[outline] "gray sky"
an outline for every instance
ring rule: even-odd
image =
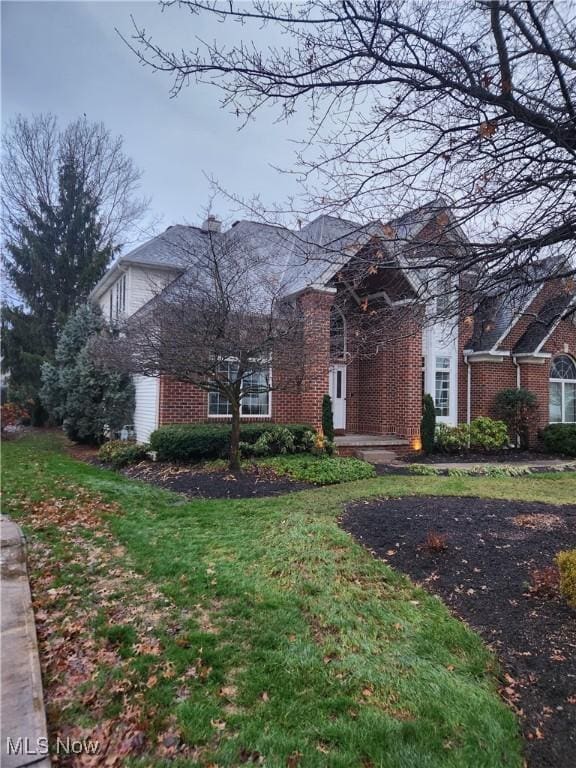
[[[177,7],[162,13],[155,2],[2,2],[2,123],[21,113],[28,116],[40,112],[53,112],[64,124],[85,112],[89,119],[103,121],[112,133],[124,136],[126,151],[144,172],[143,193],[152,198],[152,213],[161,217],[162,227],[178,222],[199,223],[211,189],[203,173],[217,178],[222,187],[247,198],[259,193],[266,206],[283,201],[298,190],[294,179],[273,169],[271,164],[290,168],[294,163],[294,147],[290,138],[303,138],[307,126],[306,114],[297,115],[289,124],[274,124],[273,115],[262,114],[241,132],[236,117],[219,108],[219,94],[214,88],[192,84],[175,99],[169,99],[170,78],[142,67],[115,32],[115,26],[129,35],[131,28],[130,14],[167,48],[194,47],[196,38],[236,41],[243,30],[238,24],[222,24],[192,16]],[[234,204],[223,198],[216,200],[213,210],[224,217],[234,218]],[[135,239],[147,239],[143,231]],[[268,29],[267,40],[274,34]]]

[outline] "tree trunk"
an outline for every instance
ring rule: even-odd
[[[231,432],[230,436],[229,455],[229,469],[235,471],[240,471],[240,451],[239,447],[240,439],[240,402],[231,402],[232,412]]]

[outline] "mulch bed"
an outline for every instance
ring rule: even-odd
[[[348,506],[342,522],[343,527],[377,555],[442,598],[456,615],[466,620],[490,645],[501,660],[503,671],[501,694],[520,716],[529,768],[572,768],[576,763],[576,614],[559,596],[555,587],[542,586],[543,593],[529,587],[533,571],[550,567],[558,550],[576,547],[576,507],[473,498],[429,497],[408,497],[358,503]],[[428,534],[437,534],[447,547],[442,551],[433,551],[425,545]]]
[[[538,465],[539,462],[557,459],[568,462],[574,460],[570,458],[537,451],[508,449],[494,452],[467,451],[460,453],[439,453],[426,454],[421,452],[405,454],[399,457],[399,461],[407,463],[430,464],[454,462],[459,463],[486,464],[511,463],[522,463]]]
[[[142,462],[122,470],[123,474],[131,478],[141,480],[184,495],[190,498],[249,498],[274,496],[314,487],[309,484],[293,480],[288,477],[279,475],[269,468],[256,465],[241,472],[230,472],[229,470],[209,471],[200,467],[193,467],[167,463]]]

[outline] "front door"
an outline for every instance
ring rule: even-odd
[[[335,430],[345,430],[346,424],[346,365],[332,365],[329,370],[329,393],[332,401],[333,421]]]

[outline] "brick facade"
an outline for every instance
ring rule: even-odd
[[[409,314],[404,307],[397,315],[391,308],[389,322],[391,331],[372,354],[359,354],[354,348],[353,334],[349,326],[347,344],[351,354],[347,369],[346,431],[350,433],[389,434],[412,439],[419,436],[421,409],[422,328],[418,309]],[[299,299],[304,319],[302,351],[302,376],[298,386],[282,386],[282,372],[271,372],[277,383],[271,394],[271,417],[244,417],[245,422],[270,420],[279,423],[308,423],[317,428],[321,425],[321,400],[329,389],[330,345],[330,312],[334,297],[329,291],[308,290]],[[498,348],[503,355],[470,363],[471,381],[471,419],[480,416],[494,416],[494,400],[500,389],[517,387],[518,368],[511,352],[535,315],[559,286],[551,283],[544,286]],[[541,349],[551,357],[538,359],[518,358],[521,385],[534,392],[538,398],[538,408],[535,414],[530,436],[532,444],[536,441],[538,430],[548,424],[548,381],[551,358],[560,353],[576,354],[576,328],[571,320],[562,320]],[[227,419],[208,417],[208,393],[192,385],[163,377],[160,384],[159,424],[208,422],[217,423]],[[463,308],[459,329],[458,352],[458,422],[467,420],[467,392],[468,372],[464,352],[473,330],[469,314]]]
[[[470,357],[471,389],[470,420],[480,416],[496,416],[494,409],[496,396],[501,389],[517,387],[518,379],[521,386],[535,393],[538,399],[538,405],[533,417],[529,436],[530,444],[536,445],[539,431],[549,423],[548,405],[549,375],[551,361],[556,354],[567,353],[576,358],[576,327],[571,319],[561,320],[540,351],[550,357],[513,356],[513,349],[543,305],[563,288],[559,281],[552,281],[544,285],[496,350],[505,354],[498,357],[494,355],[492,359],[473,362],[474,356]],[[468,372],[463,353],[459,365],[459,422],[467,420],[467,390]],[[462,353],[471,336],[472,328],[464,312],[460,325],[460,341],[459,348]]]

